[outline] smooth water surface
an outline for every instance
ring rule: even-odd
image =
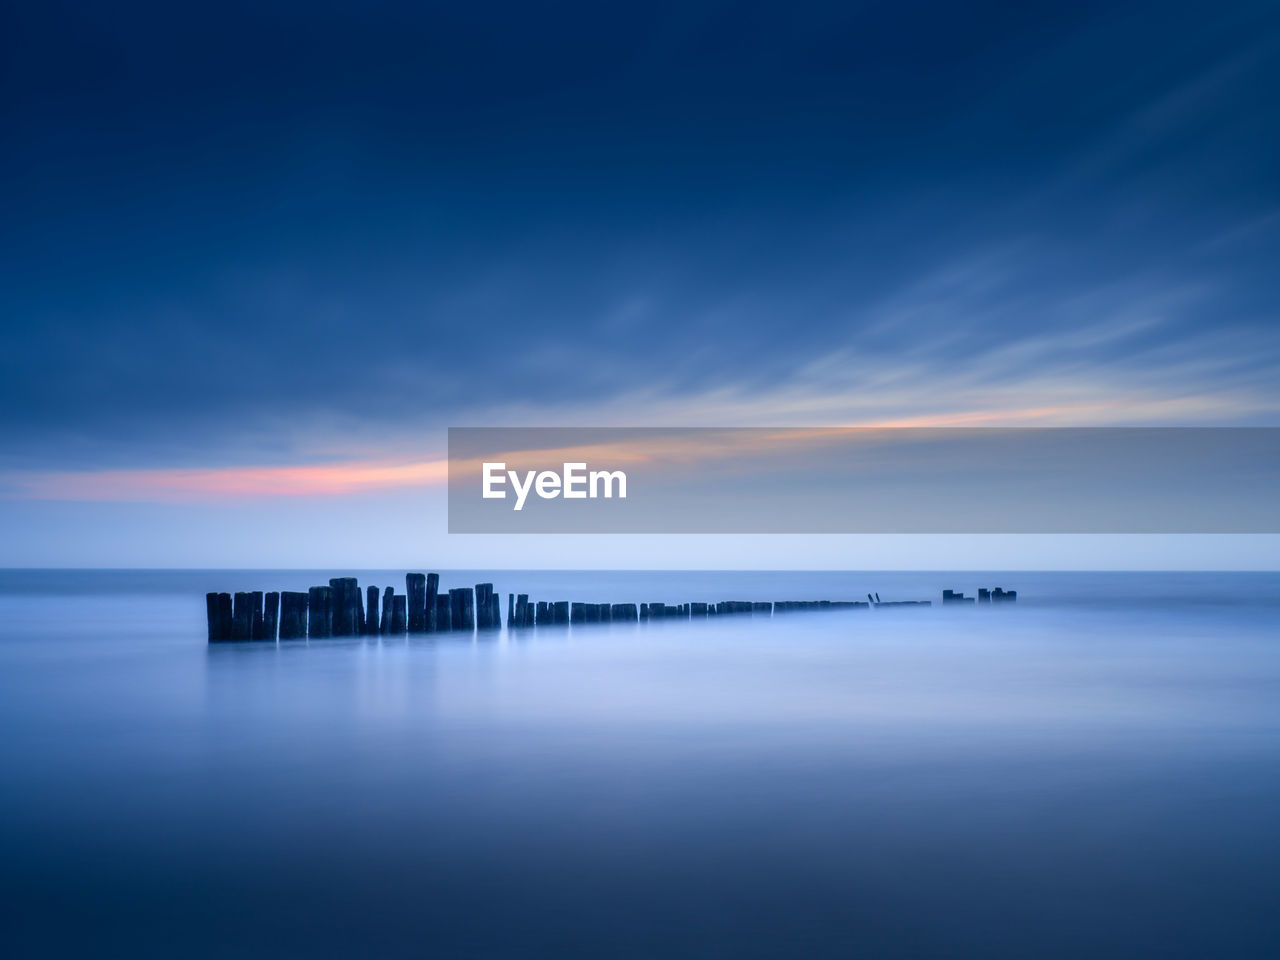
[[[1269,575],[1068,574],[444,573],[442,587],[486,581],[538,598],[597,601],[858,598],[870,589],[895,600],[1000,585],[1020,590],[1016,606],[887,610],[539,630],[529,633],[207,646],[204,590],[297,589],[348,573],[402,589],[403,572],[0,572],[0,889],[7,955],[661,957],[677,956],[1270,957],[1280,953],[1280,577]]]

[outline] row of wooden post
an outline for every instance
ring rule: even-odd
[[[404,594],[370,585],[362,596],[356,577],[332,578],[327,586],[314,586],[307,591],[210,593],[206,594],[209,642],[394,635],[499,629],[503,626],[499,597],[491,582],[440,592],[438,574],[408,573]],[[508,594],[507,628],[573,624],[689,619],[726,615],[770,616],[786,612],[900,606],[929,606],[931,601],[883,601],[869,593],[867,601],[726,601],[711,603],[603,603],[530,601],[528,594]],[[1015,602],[1016,591],[979,589],[978,602]],[[975,602],[952,590],[944,590],[943,604]]]
[[[1017,602],[1017,590],[1006,591],[998,587],[993,589],[979,588],[976,603],[998,603]],[[975,598],[967,597],[961,592],[950,590],[944,590],[942,594],[942,601],[944,605],[955,604],[970,604],[975,603]]]

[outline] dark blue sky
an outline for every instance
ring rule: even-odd
[[[67,4],[43,1],[4,9],[0,249],[2,471],[282,464],[440,448],[448,423],[815,423],[986,410],[1061,410],[1065,421],[1277,423],[1280,361],[1280,6],[1262,3],[507,4]]]

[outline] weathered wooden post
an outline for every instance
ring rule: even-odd
[[[247,592],[236,592],[233,597],[233,609],[231,639],[239,641],[252,639],[252,594]]]
[[[421,573],[407,573],[406,577],[407,611],[407,627],[409,633],[420,633],[426,631],[426,576]]]
[[[439,577],[438,573],[428,573],[426,580],[426,584],[424,604],[425,608],[425,628],[429,633],[438,629],[437,622]]]
[[[475,629],[475,598],[473,588],[462,588],[463,606],[463,618],[461,626],[455,625],[455,629],[461,629],[470,631]]]
[[[330,594],[330,636],[337,637],[349,635],[345,620],[345,578],[330,578],[329,582]]]
[[[360,608],[360,596],[356,578],[330,578],[331,602],[331,635],[335,637],[353,636],[358,634],[361,617]]]
[[[449,593],[437,594],[435,610],[435,629],[440,632],[447,632],[453,630],[452,619],[452,599]]]
[[[308,594],[300,592],[286,591],[281,594],[281,612],[278,633],[280,640],[304,638],[306,634]]]
[[[317,587],[309,588],[308,597],[308,636],[312,638],[329,638],[332,634],[332,589],[328,587]]]
[[[392,599],[393,603],[391,623],[391,633],[395,635],[404,635],[407,631],[407,596],[395,595]]]
[[[354,636],[361,635],[364,631],[364,610],[363,595],[359,587],[357,578],[345,578],[344,590],[346,605],[345,619],[350,629],[350,635]]]
[[[232,612],[231,597],[229,593],[218,593],[212,592],[206,594],[208,623],[208,642],[222,642],[229,641],[232,637],[232,625],[233,617]]]
[[[581,602],[573,602],[570,606],[570,622],[575,624],[584,622],[586,618],[585,604]]]
[[[265,597],[265,602],[263,618],[263,634],[262,639],[270,641],[276,641],[278,628],[280,592],[266,592]]]
[[[481,583],[475,585],[474,591],[475,615],[477,628],[484,630],[501,624],[493,624],[493,583]]]
[[[383,592],[381,615],[379,625],[379,632],[382,634],[389,634],[391,627],[391,621],[393,605],[394,589],[390,586],[386,586]]]
[[[250,620],[251,640],[264,640],[264,595],[262,591],[251,591],[249,595],[250,599]]]
[[[463,615],[463,592],[462,588],[452,588],[448,591],[450,602],[450,611],[451,629],[456,630],[462,629]]]
[[[379,604],[379,589],[374,585],[369,585],[366,590],[366,610],[363,633],[367,635],[377,635],[380,631]]]

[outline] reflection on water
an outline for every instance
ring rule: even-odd
[[[1280,578],[1260,575],[680,574],[446,573],[445,586],[492,578],[499,588],[585,601],[852,598],[870,589],[899,599],[991,584],[1018,588],[1017,607],[881,611],[538,631],[534,634],[206,646],[203,590],[303,588],[328,573],[0,573],[0,838],[6,937],[20,955],[126,951],[141,955],[748,956],[1272,956],[1280,953],[1276,923],[1280,722]],[[402,584],[390,572],[362,582]]]

